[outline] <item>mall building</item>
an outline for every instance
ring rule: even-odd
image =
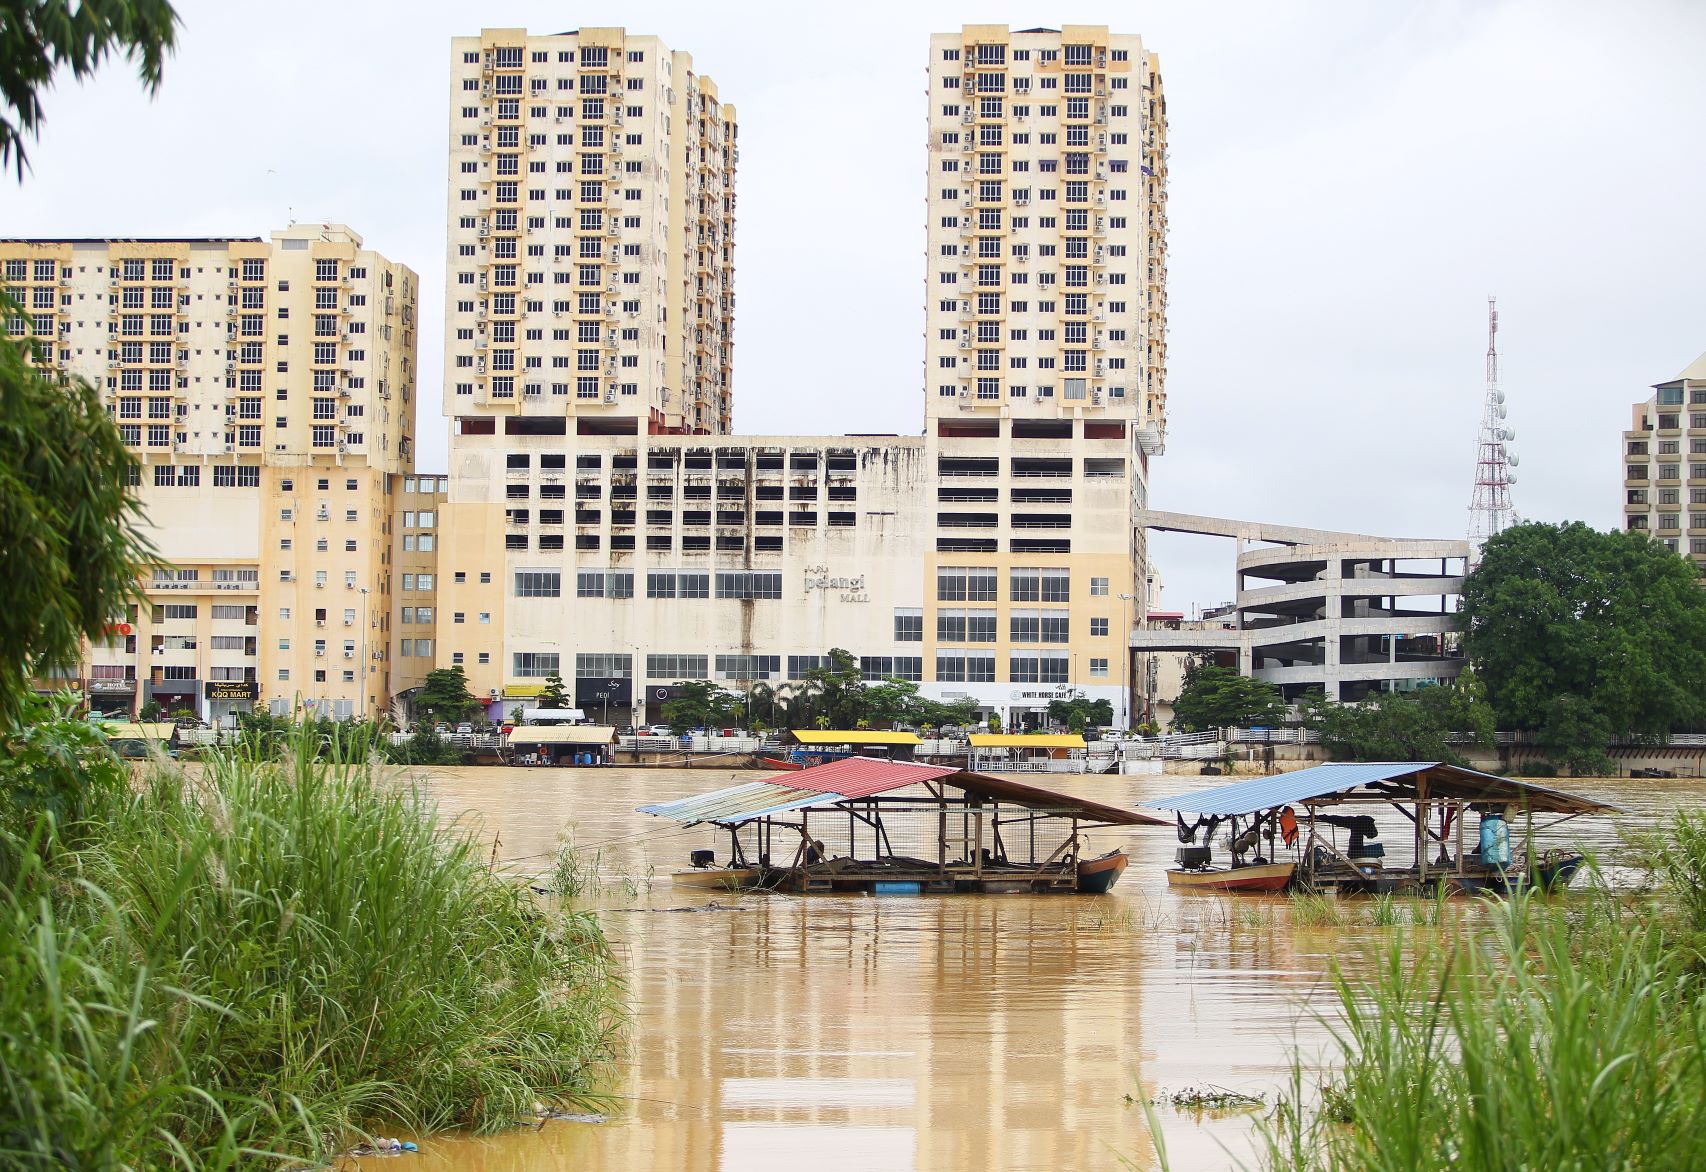
[[[675,682],[709,678],[734,689],[796,681],[836,646],[855,654],[869,679],[900,676],[937,698],[970,697],[1008,723],[1034,722],[1054,698],[1079,693],[1131,710],[1127,633],[1144,608],[1142,531],[1134,524],[1165,429],[1166,128],[1158,65],[1139,40],[1095,25],[1015,31],[981,24],[930,39],[924,434],[907,438],[730,435],[737,112],[684,54],[613,28],[547,36],[497,28],[452,44],[445,409],[452,422],[450,478],[438,565],[438,664],[462,666],[495,716],[525,707],[553,671],[571,684],[577,703],[619,723],[651,719]]]
[[[96,383],[141,465],[140,496],[163,566],[70,679],[100,708],[128,711],[151,701],[213,719],[256,706],[359,718],[407,697],[433,667],[462,666],[493,717],[513,715],[558,671],[582,706],[622,724],[652,718],[677,681],[785,685],[844,647],[872,680],[896,675],[938,699],[970,698],[1007,723],[1034,723],[1056,697],[1108,698],[1122,724],[1133,707],[1128,633],[1145,612],[1143,529],[1150,460],[1162,451],[1166,419],[1166,117],[1157,62],[1137,38],[1094,25],[1022,30],[979,24],[928,41],[926,339],[920,435],[821,437],[733,435],[734,255],[739,126],[736,110],[686,53],[615,27],[546,35],[497,28],[451,42],[443,405],[452,436],[446,473],[415,470],[416,278],[340,225],[299,225],[263,238],[40,240],[0,242],[6,282],[31,312],[11,326],[40,340],[45,361]]]

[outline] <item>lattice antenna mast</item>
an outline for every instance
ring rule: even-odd
[[[1469,530],[1473,561],[1478,562],[1482,543],[1514,522],[1510,488],[1517,480],[1511,469],[1519,463],[1516,453],[1507,446],[1517,437],[1514,429],[1503,426],[1506,415],[1505,396],[1500,386],[1499,360],[1496,344],[1498,321],[1495,298],[1490,296],[1485,398],[1477,443],[1477,463]]]

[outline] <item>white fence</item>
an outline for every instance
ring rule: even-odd
[[[762,737],[691,736],[678,737],[658,736],[620,736],[617,741],[618,751],[626,753],[708,753],[749,754],[775,748],[775,743]]]

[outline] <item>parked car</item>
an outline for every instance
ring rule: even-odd
[[[436,735],[447,735],[451,733],[452,729],[450,724],[444,722],[440,722],[433,728]]]
[[[671,737],[675,735],[671,727],[663,724],[652,724],[646,731],[648,735],[664,737]]]
[[[457,725],[455,730],[457,734],[470,735],[474,733],[474,725],[470,722],[462,722]]]

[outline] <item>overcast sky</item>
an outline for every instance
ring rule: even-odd
[[[1487,293],[1499,294],[1506,389],[1521,462],[1515,502],[1525,517],[1615,525],[1621,493],[1618,436],[1632,402],[1706,351],[1706,4],[1691,3],[1077,3],[1071,10],[875,2],[847,5],[576,4],[180,3],[182,40],[151,103],[124,66],[48,95],[45,133],[24,186],[0,188],[0,235],[261,235],[292,220],[341,220],[422,276],[420,464],[445,466],[440,399],[449,38],[490,25],[556,32],[580,23],[620,23],[689,52],[740,114],[734,424],[741,433],[919,432],[922,426],[926,36],[967,22],[1100,23],[1139,33],[1160,56],[1170,118],[1170,423],[1167,454],[1151,463],[1155,507],[1394,535],[1460,536],[1466,527],[1482,386]],[[1231,597],[1231,543],[1165,535],[1153,543],[1174,610]]]

